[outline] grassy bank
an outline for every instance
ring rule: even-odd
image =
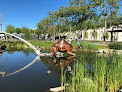
[[[35,46],[37,45],[41,47],[42,48],[46,48],[47,49],[51,48],[51,46],[55,43],[53,42],[46,41],[36,40],[30,40],[29,42]]]
[[[85,50],[89,50],[92,51],[90,50],[95,51],[100,49],[104,49],[107,48],[107,47],[99,45],[91,44],[84,41],[80,41],[79,44],[83,44],[81,45],[83,46]],[[75,48],[77,47],[78,43],[74,41],[73,40],[71,44],[73,45],[74,49]]]
[[[76,58],[75,63],[71,71],[72,76],[69,76],[68,80],[66,75],[67,71],[63,72],[62,73],[62,78],[61,76],[62,82],[62,87],[64,84],[65,86],[67,82],[70,85],[64,90],[67,92],[106,92],[114,92],[119,91],[122,87],[122,56],[118,56],[114,55],[109,57],[100,56],[96,55],[94,59],[90,61],[92,62],[91,71],[90,71],[86,68],[87,62],[88,61],[84,62],[82,61],[85,60],[84,57],[83,57],[79,55],[79,59],[77,59]],[[93,61],[94,60],[96,61]]]
[[[34,40],[30,40],[27,42],[29,42],[35,46],[37,45],[41,47],[42,48],[47,49],[51,49],[51,46],[55,43],[53,42],[46,41]],[[28,45],[24,43],[25,42],[19,41],[10,41],[4,42],[6,41],[0,41],[0,45],[4,43],[6,43],[7,48],[11,47],[24,48],[25,45]],[[85,51],[86,50],[90,50],[91,52],[91,50],[96,51],[94,50],[102,49],[106,48],[106,47],[98,45],[91,44],[84,42],[86,41],[82,41],[78,43],[81,43],[83,46]],[[73,42],[71,43],[73,47],[73,48],[77,48],[78,44],[74,41],[71,41]]]

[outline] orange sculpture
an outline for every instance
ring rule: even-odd
[[[80,45],[75,49],[74,50],[72,45],[68,43],[62,38],[62,39],[52,45],[52,52],[53,50],[52,56],[56,54],[57,50],[61,52],[65,52],[71,55],[77,55],[74,53],[72,52],[77,52],[79,48],[84,48],[82,47],[84,46]]]

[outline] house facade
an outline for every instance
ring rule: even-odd
[[[71,35],[71,40],[72,39],[78,39],[79,38],[83,40],[96,41],[103,41],[104,39],[103,35],[104,37],[104,32],[105,28],[103,27],[104,28],[100,28],[93,30],[95,29],[81,30],[75,31],[70,33],[70,32],[62,33],[61,36],[67,36],[67,38],[70,38],[70,35]],[[106,31],[108,35],[108,38],[104,41],[111,41],[122,42],[122,25],[118,26],[120,27],[111,27],[106,29]],[[93,32],[95,31],[97,35],[95,36],[93,36]],[[86,35],[87,33],[87,37]]]

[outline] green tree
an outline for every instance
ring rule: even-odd
[[[7,32],[10,33],[14,33],[15,31],[15,27],[14,29],[13,25],[7,25]]]
[[[94,41],[96,37],[97,39],[97,32],[94,30],[92,33],[93,38],[94,36]]]
[[[35,33],[38,37],[39,40],[39,37],[41,33],[41,32],[38,28],[37,30],[36,28]]]
[[[85,31],[84,35],[85,33],[84,38],[88,38],[88,32]]]
[[[119,6],[119,0],[96,0],[91,2],[95,2],[95,5],[99,6],[97,7],[98,11],[101,11],[99,15],[102,16],[104,16],[105,24],[104,36],[104,40],[105,42],[105,37],[107,25],[107,17],[110,15],[114,15],[118,12]]]
[[[108,16],[108,20],[107,27],[116,26],[118,26],[122,24],[122,14],[116,14],[114,15],[110,15]]]
[[[106,39],[110,38],[109,37],[108,31],[107,33],[106,31],[105,38]]]
[[[17,27],[15,30],[16,33],[21,33],[21,29]]]
[[[56,31],[57,29],[55,25],[51,25],[48,29],[47,33],[51,36],[53,35],[53,39],[55,42],[54,36],[55,38],[55,32],[58,32]],[[54,30],[55,30],[55,31],[54,32]]]
[[[37,28],[37,29],[41,31],[42,34],[46,34],[48,29],[52,24],[51,25],[51,21],[49,17],[48,17],[44,19],[39,22],[38,21]]]
[[[72,26],[74,28],[78,30],[83,29],[82,23],[87,20],[92,18],[96,16],[95,9],[93,6],[91,1],[81,0],[69,0],[69,5],[71,6],[67,7],[61,7],[61,9],[57,10],[60,12],[56,12],[56,15],[62,17],[64,17],[71,20]]]
[[[24,35],[24,39],[27,39],[28,40],[32,38],[30,35],[29,29],[27,27],[23,26],[21,29],[21,30]]]

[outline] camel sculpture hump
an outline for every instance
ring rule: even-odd
[[[62,39],[58,41],[58,42],[53,45],[55,47],[60,51],[68,51],[66,50],[71,51],[72,49],[72,45],[68,43],[62,38]]]

